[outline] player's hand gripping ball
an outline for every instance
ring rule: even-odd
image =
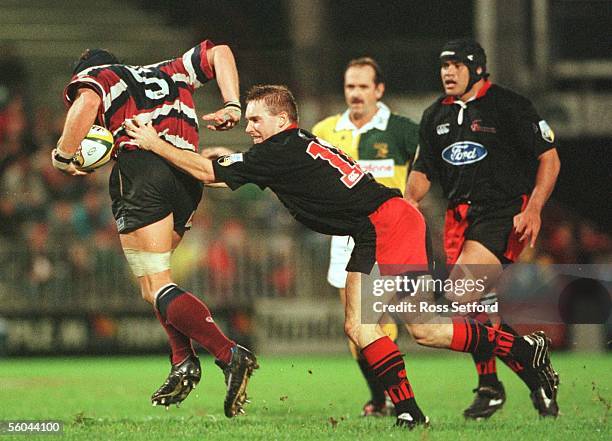
[[[112,133],[105,128],[97,125],[93,125],[86,136],[81,143],[74,156],[73,161],[78,169],[82,171],[91,171],[100,167],[107,163],[111,158],[114,143]]]

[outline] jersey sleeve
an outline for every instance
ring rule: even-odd
[[[263,190],[270,184],[273,176],[271,165],[267,154],[264,149],[253,147],[249,151],[242,153],[236,153],[218,158],[217,160],[213,161],[213,167],[215,175],[215,180],[219,182],[225,182],[233,191],[245,184],[249,183],[253,183],[257,185]]]
[[[71,80],[69,84],[65,87],[63,96],[64,102],[67,107],[71,106],[76,97],[78,89],[83,88],[87,88],[92,90],[99,95],[103,103],[108,101],[103,79],[87,75],[85,76],[74,76]]]
[[[533,105],[527,98],[517,96],[512,111],[514,115],[514,123],[515,127],[514,136],[516,136],[520,146],[537,159],[543,153],[555,147],[555,135],[553,131],[546,121],[539,115]]]
[[[178,62],[176,68],[187,76],[188,82],[192,87],[197,88],[214,78],[214,73],[208,61],[207,54],[207,50],[215,46],[210,40],[206,40],[184,53],[182,57],[177,60]]]
[[[437,171],[434,151],[428,137],[428,133],[426,121],[426,112],[423,116],[419,129],[418,144],[416,151],[416,156],[413,165],[412,170],[418,171],[424,173],[431,182],[437,175]]]

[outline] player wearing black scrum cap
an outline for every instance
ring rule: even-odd
[[[512,91],[494,84],[488,78],[485,50],[475,41],[467,38],[446,42],[440,53],[441,79],[445,94],[425,111],[421,121],[418,153],[408,182],[407,199],[416,205],[427,194],[432,180],[438,179],[449,203],[446,215],[444,242],[448,265],[452,265],[450,279],[487,280],[485,292],[475,297],[485,304],[496,302],[494,287],[504,265],[515,261],[527,243],[534,246],[541,224],[540,214],[554,187],[560,166],[553,131],[538,114],[528,99]],[[475,401],[464,412],[464,417],[477,419],[489,417],[505,403],[505,391],[497,376],[494,354],[477,354],[474,358],[479,377]],[[508,357],[500,357],[529,387],[533,404],[541,416],[555,416],[559,413],[556,401],[558,375],[553,373],[553,387],[545,391],[523,366]],[[517,333],[498,317],[485,315],[477,318],[492,323],[506,332]],[[473,301],[475,296],[465,296],[454,301]],[[472,264],[467,272],[464,264]]]

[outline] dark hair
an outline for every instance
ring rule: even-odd
[[[119,64],[120,62],[114,54],[104,49],[86,49],[81,55],[79,59],[73,64],[73,76],[86,69],[94,66],[112,64]]]
[[[359,66],[368,66],[372,67],[375,73],[374,82],[377,85],[384,82],[384,78],[382,70],[376,60],[370,57],[358,57],[360,58],[353,59],[349,61],[345,69],[345,73],[350,67]]]
[[[248,103],[252,101],[263,101],[271,114],[276,115],[283,111],[287,112],[289,119],[293,122],[298,122],[298,111],[295,99],[291,91],[285,85],[255,85],[247,92],[246,101]]]

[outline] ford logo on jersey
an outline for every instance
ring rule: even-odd
[[[474,163],[479,161],[486,157],[488,153],[487,149],[481,144],[469,141],[462,141],[451,144],[442,151],[441,155],[444,160],[450,164],[459,166]]]

